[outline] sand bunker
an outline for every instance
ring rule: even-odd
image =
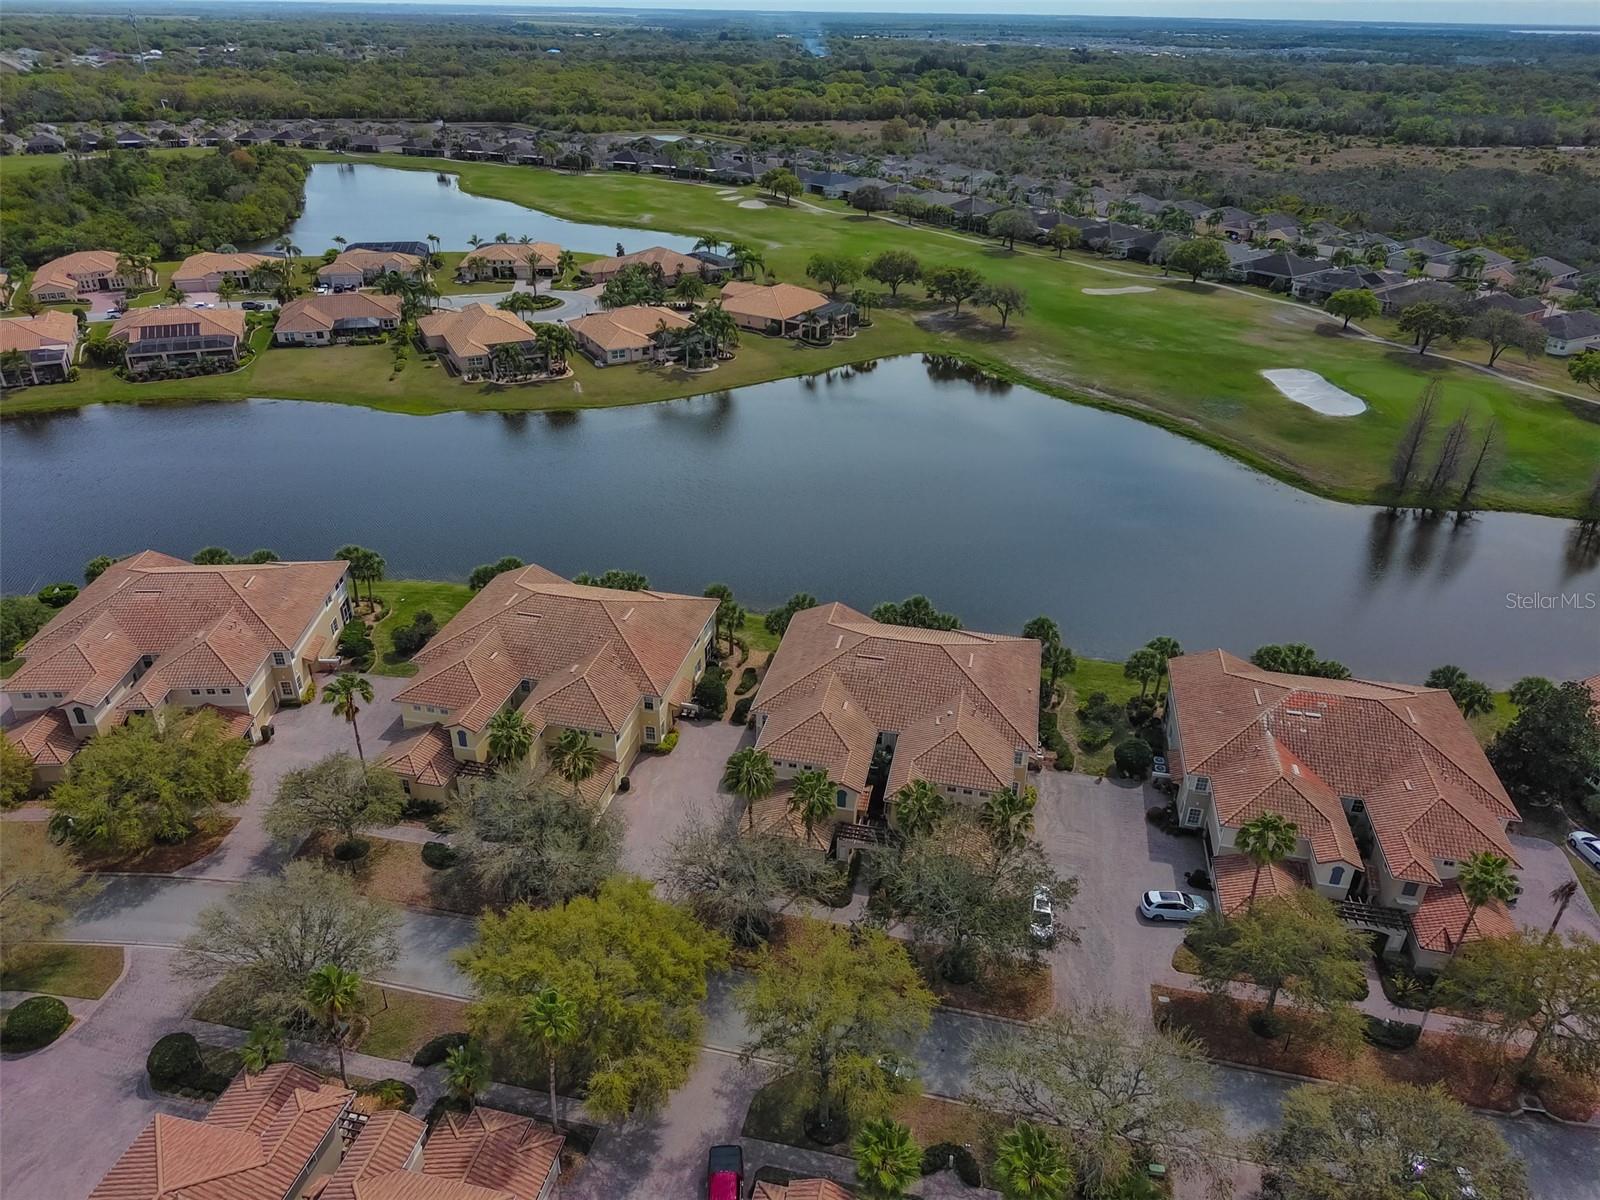
[[[1335,416],[1354,416],[1364,412],[1367,406],[1361,399],[1330,383],[1318,373],[1302,369],[1276,369],[1261,372],[1286,398],[1324,415]]]
[[[717,196],[725,198],[737,195],[737,191],[730,189],[722,189],[717,191]]]
[[[747,199],[739,202],[738,207],[745,209],[763,209],[767,206],[763,201],[755,199]]]
[[[1082,288],[1083,294],[1095,296],[1110,296],[1130,294],[1147,293],[1156,290],[1149,287],[1135,285],[1111,288]]]

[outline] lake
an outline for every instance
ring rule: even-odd
[[[362,163],[320,163],[312,165],[305,189],[305,210],[286,233],[306,254],[316,254],[335,245],[335,235],[351,241],[421,241],[436,233],[444,250],[466,250],[473,235],[488,241],[504,231],[515,241],[527,234],[533,241],[549,241],[576,252],[612,255],[620,242],[630,253],[656,244],[687,253],[693,249],[695,238],[656,231],[570,221],[510,202],[474,195],[460,189],[455,174],[440,179],[434,170],[409,170]]]
[[[1490,513],[1457,528],[1310,497],[1165,430],[914,356],[647,406],[557,413],[398,415],[339,405],[266,400],[186,407],[108,406],[5,422],[0,579],[8,593],[80,576],[88,558],[150,546],[184,556],[212,543],[243,553],[265,545],[290,558],[323,557],[347,541],[379,548],[393,577],[464,578],[474,565],[512,553],[567,575],[616,567],[643,570],[657,587],[698,592],[711,580],[728,581],[746,606],[765,609],[801,589],[863,608],[921,591],[974,628],[1013,633],[1038,612],[1055,616],[1079,652],[1119,658],[1152,636],[1170,633],[1191,649],[1221,645],[1245,654],[1263,642],[1301,640],[1365,673],[1415,681],[1446,661],[1502,685],[1528,672],[1568,678],[1600,670],[1600,614],[1572,605],[1600,590],[1600,566],[1573,545],[1570,521]]]

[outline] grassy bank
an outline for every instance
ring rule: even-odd
[[[734,362],[711,374],[580,366],[573,380],[514,388],[466,386],[414,361],[396,375],[383,346],[333,351],[269,351],[238,375],[159,385],[89,382],[33,390],[6,401],[3,412],[43,411],[102,401],[229,399],[252,395],[341,401],[403,412],[569,408],[644,402],[748,384],[884,355],[921,351],[949,353],[1065,398],[1125,412],[1205,442],[1265,471],[1324,495],[1355,501],[1373,499],[1420,391],[1430,379],[1442,383],[1441,423],[1467,411],[1479,428],[1496,421],[1503,445],[1481,499],[1489,507],[1559,514],[1574,512],[1600,460],[1600,408],[1519,387],[1472,370],[1339,334],[1336,323],[1302,305],[1176,280],[1139,266],[1028,250],[1007,253],[990,241],[863,216],[831,203],[743,209],[711,188],[624,173],[574,175],[500,165],[383,157],[369,160],[402,169],[454,171],[467,191],[536,207],[563,217],[746,240],[763,247],[769,267],[783,280],[803,281],[805,260],[818,251],[866,257],[885,249],[906,249],[925,262],[968,266],[1024,289],[1032,308],[1005,331],[986,313],[956,321],[912,287],[860,337],[821,351],[750,337]],[[1370,410],[1355,418],[1326,418],[1285,400],[1258,373],[1273,366],[1311,369],[1366,400]],[[1153,290],[1136,295],[1090,296],[1083,289],[1120,286],[1147,283]]]

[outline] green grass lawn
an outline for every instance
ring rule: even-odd
[[[366,160],[401,169],[454,171],[469,192],[536,207],[562,217],[746,240],[761,246],[776,277],[800,283],[810,254],[829,251],[866,257],[889,248],[909,249],[925,263],[965,265],[1024,289],[1032,307],[1003,332],[987,311],[956,321],[912,287],[860,337],[819,352],[750,337],[735,362],[707,376],[672,370],[579,367],[575,380],[511,388],[465,386],[415,362],[392,376],[385,347],[366,359],[332,357],[340,351],[268,352],[243,373],[154,387],[91,381],[29,390],[7,401],[3,411],[37,411],[105,400],[218,399],[252,395],[335,400],[409,412],[473,409],[567,408],[647,401],[731,387],[889,354],[940,350],[1068,399],[1132,414],[1221,448],[1252,465],[1322,494],[1349,500],[1371,500],[1386,476],[1392,452],[1427,381],[1442,383],[1441,424],[1466,411],[1480,428],[1497,421],[1503,445],[1482,495],[1484,506],[1552,513],[1574,512],[1600,459],[1600,421],[1586,420],[1578,403],[1523,389],[1476,371],[1338,334],[1337,323],[1304,306],[1161,277],[1148,268],[1031,250],[1005,252],[994,243],[849,212],[837,204],[745,209],[716,195],[717,188],[619,172],[579,175],[492,164],[370,155]],[[1366,400],[1369,410],[1357,418],[1327,418],[1285,400],[1258,373],[1270,367],[1309,368]],[[1150,283],[1151,293],[1088,297],[1082,289],[1128,284],[1127,274]],[[348,161],[357,157],[312,154],[313,160]]]
[[[1486,747],[1500,731],[1507,727],[1517,717],[1518,709],[1511,701],[1508,692],[1494,692],[1494,707],[1488,713],[1468,718],[1468,723],[1480,743]]]
[[[120,946],[71,945],[63,943],[39,943],[14,949],[12,963],[0,972],[0,989],[44,993],[60,996],[93,999],[99,999],[122,974],[124,963],[124,951]]]
[[[408,1062],[422,1045],[440,1034],[465,1030],[466,1024],[464,1002],[367,984],[365,990],[370,1027],[358,1046],[359,1052],[381,1058]]]
[[[412,624],[418,612],[431,612],[440,628],[465,605],[474,593],[463,583],[409,580],[391,580],[374,584],[374,593],[387,610],[387,615],[373,627],[373,637],[379,653],[372,674],[407,676],[416,674],[416,667],[408,660],[399,657],[393,649],[392,630]]]
[[[1090,774],[1103,774],[1111,768],[1115,746],[1130,734],[1131,730],[1121,710],[1129,698],[1139,693],[1138,684],[1124,675],[1122,662],[1079,657],[1075,672],[1063,677],[1064,694],[1059,713],[1060,729],[1074,748],[1075,758],[1074,770]],[[1086,750],[1079,741],[1079,722],[1076,709],[1089,695],[1097,691],[1106,693],[1119,709],[1110,739],[1102,746],[1094,750]]]

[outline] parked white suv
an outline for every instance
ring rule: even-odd
[[[1196,919],[1209,911],[1209,902],[1194,895],[1176,891],[1152,890],[1144,893],[1139,904],[1140,914],[1151,921],[1167,921],[1188,922]]]

